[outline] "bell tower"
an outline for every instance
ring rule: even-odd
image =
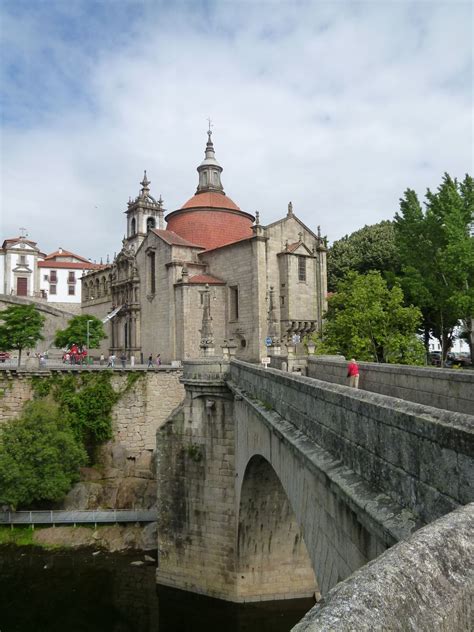
[[[150,186],[151,182],[148,180],[146,171],[145,170],[143,179],[140,183],[142,187],[139,194],[134,200],[130,199],[125,212],[127,216],[127,221],[126,242],[129,247],[133,245],[135,252],[144,239],[148,231],[153,228],[163,229],[164,225],[164,214],[163,201],[161,197],[157,200],[150,195]]]

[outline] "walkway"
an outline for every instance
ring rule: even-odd
[[[99,524],[122,523],[138,523],[155,522],[157,519],[157,510],[111,510],[83,511],[79,510],[69,511],[59,510],[57,511],[36,511],[0,512],[0,524],[26,524],[30,525],[41,524],[48,524],[52,525],[61,524]]]

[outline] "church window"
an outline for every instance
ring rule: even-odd
[[[155,252],[148,252],[149,272],[149,294],[155,294],[156,290],[156,271],[155,256]]]
[[[148,231],[155,228],[156,224],[155,219],[152,217],[148,217],[147,220],[147,231]]]
[[[306,281],[306,258],[303,256],[299,256],[298,259],[298,279],[301,283],[302,282]]]
[[[285,298],[284,296],[280,296],[280,306],[284,306],[285,302]]]
[[[239,300],[238,287],[234,286],[230,288],[230,320],[238,320],[239,316]]]
[[[134,236],[136,233],[136,219],[134,218],[132,218],[131,223],[131,236]]]
[[[19,256],[20,262],[21,265],[25,265],[26,263],[26,255],[21,255]]]

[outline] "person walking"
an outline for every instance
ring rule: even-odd
[[[161,355],[159,354],[157,354],[156,361],[156,365],[157,367],[161,366],[162,362],[161,361]]]
[[[99,362],[100,366],[103,366],[105,361],[105,357],[103,353],[102,352],[100,356],[100,360]]]
[[[354,358],[352,358],[349,363],[347,369],[347,377],[349,377],[349,386],[358,389],[359,379],[359,368]]]
[[[113,352],[110,356],[109,354],[108,363],[108,367],[114,368],[115,364],[116,357],[114,353]]]
[[[126,368],[126,363],[127,357],[124,351],[121,355],[120,358],[122,366],[122,368]]]
[[[153,366],[153,356],[151,353],[148,358],[148,364],[147,368],[152,368]]]

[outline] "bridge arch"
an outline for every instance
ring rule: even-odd
[[[263,456],[257,454],[252,456],[246,467],[241,487],[238,520],[237,557],[237,581],[241,598],[258,595],[260,600],[271,599],[310,597],[319,592],[313,566],[304,539],[303,534],[288,497],[273,467]]]
[[[375,532],[362,520],[342,488],[334,484],[327,475],[327,471],[337,471],[340,462],[326,453],[319,454],[313,443],[308,451],[304,445],[296,444],[297,438],[289,439],[293,426],[288,424],[288,434],[282,426],[283,432],[276,432],[276,428],[270,419],[273,413],[260,405],[241,399],[236,402],[236,471],[240,486],[237,491],[237,505],[241,509],[246,506],[248,466],[256,467],[261,458],[268,463],[281,485],[282,493],[286,496],[294,514],[296,523],[306,545],[318,586],[319,591],[323,596],[340,581],[349,576],[356,570],[382,553],[388,547],[381,532]],[[290,575],[288,579],[288,593],[297,578]],[[254,489],[257,498],[261,491],[257,484]],[[239,514],[239,532],[241,519]]]

